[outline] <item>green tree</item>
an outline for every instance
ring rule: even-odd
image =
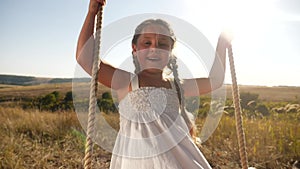
[[[102,111],[106,113],[112,112],[116,112],[117,109],[114,103],[112,96],[110,92],[105,92],[102,94],[102,98],[97,100],[99,101],[98,102],[100,111]]]
[[[50,110],[54,111],[55,108],[57,104],[57,100],[54,94],[53,93],[49,93],[51,94],[48,94],[44,96],[39,99],[39,109],[42,110]]]
[[[60,93],[58,91],[54,91],[50,94],[53,94],[55,96],[56,100],[59,100],[60,96]]]
[[[69,102],[73,101],[73,95],[72,91],[68,91],[65,95],[64,100],[65,102]]]
[[[63,98],[62,109],[67,110],[69,110],[74,109],[73,102],[73,95],[72,91],[68,91],[65,95],[64,100]]]
[[[257,94],[246,92],[248,93],[240,93],[240,97],[241,107],[244,109],[251,109],[251,107],[249,107],[248,103],[252,101],[253,101],[257,102],[258,100],[259,95]]]
[[[112,96],[110,92],[104,92],[102,95],[102,99],[111,99],[112,101]]]
[[[269,116],[270,114],[269,110],[266,105],[262,104],[260,104],[256,107],[256,111],[262,115],[265,116]]]

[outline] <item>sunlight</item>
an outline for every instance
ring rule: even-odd
[[[262,34],[269,26],[268,26],[274,16],[278,14],[278,10],[275,6],[275,2],[279,0],[266,0],[262,1],[258,0],[248,0],[244,1],[234,0],[229,0],[225,1],[219,0],[206,1],[201,0],[197,1],[193,1],[188,3],[187,17],[200,29],[208,36],[211,36],[212,33],[219,33],[224,30],[231,30],[234,35],[234,40],[240,40],[240,36],[252,38],[250,36]]]
[[[255,37],[263,36],[264,33],[270,28],[270,24],[274,18],[278,11],[275,7],[275,2],[278,0],[268,0],[262,1],[256,0],[246,1],[230,0],[225,2],[222,1],[223,4],[219,5],[219,9],[216,9],[221,13],[216,13],[217,16],[221,16],[220,21],[219,20],[222,30],[231,30],[234,35],[234,40],[242,42],[243,46],[251,46],[251,44],[255,43]]]
[[[249,81],[253,75],[259,73],[251,66],[259,64],[263,67],[268,66],[263,64],[269,62],[268,58],[278,58],[278,56],[273,49],[277,44],[277,40],[270,40],[274,38],[272,35],[276,35],[276,38],[281,40],[286,39],[285,29],[280,27],[284,26],[282,21],[286,21],[287,15],[283,15],[278,5],[278,0],[266,0],[262,1],[256,0],[244,0],[246,1],[230,0],[225,1],[219,0],[208,1],[200,0],[187,3],[188,4],[186,16],[187,20],[193,24],[207,37],[214,47],[216,46],[217,40],[220,33],[225,30],[230,30],[233,34],[233,39],[232,43],[234,48],[234,52],[237,70],[239,70],[239,74],[244,74],[239,78],[244,78],[250,84],[257,83],[259,84],[265,82],[254,80],[249,82]],[[229,74],[230,70],[226,70],[226,74],[225,83],[230,83]],[[286,49],[287,44],[282,44],[281,48]],[[297,20],[298,16],[294,16],[291,20]],[[277,53],[282,50],[277,48]],[[242,67],[238,67],[241,65],[245,65]]]

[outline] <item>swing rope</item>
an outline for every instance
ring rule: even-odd
[[[100,5],[97,15],[96,27],[96,31],[94,41],[93,62],[92,73],[92,77],[90,87],[89,111],[88,117],[87,132],[85,150],[84,165],[84,169],[92,169],[92,163],[93,145],[94,147],[93,141],[95,125],[95,118],[97,102],[98,79],[99,63],[100,46],[101,38],[102,21],[103,9],[103,5]],[[234,102],[235,110],[236,126],[239,150],[241,161],[242,169],[248,169],[248,162],[246,148],[245,136],[243,128],[242,116],[241,112],[240,101],[239,90],[237,84],[235,69],[233,57],[232,46],[228,47],[228,54],[230,66],[232,81],[232,90]]]
[[[228,51],[228,55],[229,59],[230,67],[232,82],[232,91],[234,103],[235,110],[236,128],[238,141],[239,151],[242,169],[247,169],[248,167],[248,162],[246,149],[245,134],[243,128],[242,114],[241,111],[240,100],[239,91],[236,78],[236,74],[235,69],[233,57],[232,46],[230,45],[231,46],[227,49]]]
[[[95,118],[97,102],[98,79],[99,62],[100,46],[101,35],[102,23],[103,5],[100,5],[99,8],[97,15],[96,27],[96,31],[94,41],[93,61],[92,72],[92,78],[90,84],[90,88],[89,109],[88,120],[87,129],[87,133],[85,149],[84,165],[84,169],[91,169],[92,167],[92,163],[93,145],[94,147],[93,140],[95,131]]]

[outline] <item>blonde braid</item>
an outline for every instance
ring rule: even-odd
[[[133,51],[132,53],[133,61],[135,68],[134,73],[137,75],[141,70],[140,71],[140,67],[136,54],[135,56]]]
[[[181,84],[181,80],[179,79],[178,68],[177,61],[177,57],[174,55],[172,55],[169,62],[168,67],[172,72],[174,77],[174,82],[178,96],[179,101],[180,105],[181,114],[187,125],[189,129],[190,133],[190,134],[194,139],[195,135],[195,126],[194,124],[188,116],[186,110],[185,111],[185,106],[184,91]]]

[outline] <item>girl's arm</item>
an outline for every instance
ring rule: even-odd
[[[232,37],[227,34],[223,33],[222,33],[219,38],[217,44],[215,58],[208,78],[187,79],[183,81],[183,88],[186,96],[197,96],[200,94],[205,94],[217,89],[223,85],[224,78],[225,76],[226,56],[226,50],[230,45]]]
[[[90,0],[89,9],[80,33],[78,40],[76,54],[76,59],[78,63],[87,73],[91,75],[92,71],[93,59],[94,37],[93,36],[94,32],[95,18],[97,14],[99,5],[101,4],[105,4],[105,0]],[[101,61],[100,66],[100,68],[98,74],[99,78],[99,82],[108,87],[115,89],[119,89],[124,88],[127,84],[127,87],[130,79],[130,73],[127,72],[119,69],[117,69],[110,65]]]

